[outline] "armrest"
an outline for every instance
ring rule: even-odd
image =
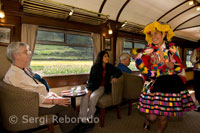
[[[8,129],[13,129],[17,130],[20,126],[24,126],[24,125],[23,121],[27,120],[24,118],[37,117],[38,117],[39,111],[39,95],[37,92],[33,92],[29,91],[16,87],[12,86],[7,84],[2,81],[0,81],[0,101],[1,115],[4,127],[5,127]],[[9,117],[13,115],[16,116],[18,120],[19,121],[15,124],[11,124],[9,121]],[[35,127],[36,127],[37,123],[33,123],[32,126]]]
[[[123,94],[123,98],[128,99],[138,99],[142,90],[144,83],[144,79],[143,81],[142,77],[131,74],[125,73],[123,74],[124,76],[124,87]]]
[[[121,103],[122,99],[123,84],[124,80],[123,82],[124,79],[123,74],[119,79],[118,77],[118,81],[116,83],[112,83],[112,95],[113,105],[115,105]]]

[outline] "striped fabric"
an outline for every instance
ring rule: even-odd
[[[151,53],[145,54],[145,50],[139,54],[136,58],[136,64],[138,69],[140,70],[144,77],[145,81],[143,89],[140,96],[140,102],[138,106],[139,110],[142,112],[150,114],[169,116],[182,116],[183,111],[189,111],[195,108],[195,106],[192,99],[187,90],[183,88],[178,86],[178,88],[174,88],[174,86],[168,88],[168,90],[173,90],[170,92],[166,92],[162,88],[166,88],[164,86],[157,91],[153,91],[155,87],[156,80],[162,76],[171,75],[177,75],[184,70],[181,59],[180,58],[176,50],[174,43],[170,43],[168,44],[169,48],[163,48],[164,63],[162,62],[161,62],[159,50],[155,45],[151,44],[147,45],[147,49],[153,49]],[[174,66],[173,70],[169,68],[164,64],[168,62],[173,62]],[[185,79],[186,78],[179,75],[180,76],[182,81],[178,83],[180,84],[184,83]],[[168,81],[168,83],[164,81],[164,82],[159,85],[161,86],[165,84],[170,84]],[[172,83],[176,86],[176,82]],[[181,91],[176,91],[179,90]]]
[[[195,109],[195,106],[190,95],[189,94],[187,90],[184,90],[179,93],[163,93],[159,92],[151,93],[147,93],[145,92],[141,93],[138,107],[141,112],[153,114],[159,115],[170,116],[182,116],[182,112],[185,111],[190,111],[193,109]]]
[[[169,43],[169,49],[164,48],[163,50],[164,58],[164,62],[166,63],[170,61],[171,63],[172,61],[174,65],[174,69],[170,69],[166,67],[166,65],[161,62],[160,61],[160,55],[158,47],[155,46],[151,44],[149,44],[142,54],[137,54],[141,56],[137,56],[136,61],[137,67],[141,72],[144,76],[153,77],[158,77],[161,75],[168,75],[177,74],[181,72],[183,68],[182,62],[176,50],[176,48],[174,45],[174,43]],[[147,49],[149,52],[149,49],[153,49],[152,51],[154,52],[147,54],[145,52]],[[169,58],[168,53],[170,53],[172,54]]]

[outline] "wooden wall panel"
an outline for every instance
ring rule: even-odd
[[[20,41],[21,39],[21,16],[18,15],[14,13],[9,12],[8,10],[15,10],[15,11],[19,9],[19,7],[18,0],[2,0],[3,4],[3,5],[2,9],[5,11],[5,18],[1,18],[0,21],[0,26],[10,27],[12,29],[11,36],[11,41]],[[3,78],[5,74],[8,70],[10,66],[10,61],[7,59],[6,54],[6,49],[7,45],[0,45],[0,70],[1,70],[0,74],[0,78]],[[11,3],[12,1],[12,5]]]
[[[14,16],[7,13],[5,13],[5,18],[1,19],[0,20],[0,25],[3,26],[12,27],[13,31],[11,32],[13,33],[11,37],[12,40],[10,41],[20,41],[21,39],[21,17],[17,16]]]
[[[20,11],[21,10],[21,6],[19,0],[1,0],[3,4],[2,9],[5,11]]]
[[[51,88],[61,87],[68,86],[73,86],[77,85],[86,84],[86,83],[89,78],[89,74],[80,74],[78,75],[65,75],[49,76],[43,78],[48,82],[48,83]]]
[[[133,39],[144,40],[145,42],[145,35],[135,34],[134,33],[130,33],[123,31],[119,31],[118,36],[119,37],[129,38]]]
[[[75,22],[71,22],[66,20],[51,18],[43,16],[39,16],[28,14],[24,14],[22,18],[22,23],[33,24],[34,24],[45,27],[55,28],[59,29],[74,30],[88,32],[101,33],[101,28],[100,26],[96,26],[84,24],[79,23]]]

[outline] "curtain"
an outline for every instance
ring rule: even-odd
[[[100,34],[94,33],[92,33],[93,44],[94,48],[94,62],[96,59],[98,54],[101,50],[101,45]]]
[[[115,62],[116,66],[119,64],[119,58],[123,51],[123,48],[125,39],[121,37],[119,37],[117,38],[116,49],[116,64]]]
[[[22,30],[21,37],[21,41],[28,44],[30,47],[31,52],[33,53],[35,46],[37,34],[38,27],[37,25],[27,24],[22,24]]]

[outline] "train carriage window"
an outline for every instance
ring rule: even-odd
[[[34,51],[32,58],[31,65],[32,70],[42,75],[48,75],[69,74],[74,74],[89,73],[90,69],[93,64],[93,44],[92,39],[89,33],[86,33],[72,32],[55,30],[43,28],[39,28],[37,35],[37,39]]]
[[[64,33],[60,32],[56,32],[48,31],[39,30],[37,34],[37,41],[44,41],[59,42],[64,42]]]
[[[186,49],[186,66],[187,68],[192,67],[193,67],[193,66],[190,60],[191,56],[193,50],[191,49]]]
[[[133,48],[145,48],[146,44],[145,46],[145,42],[138,40],[125,40],[123,49],[123,53],[130,53],[130,50]],[[131,57],[131,62],[129,66],[128,67],[133,71],[140,71],[136,68],[135,63],[135,62]]]

